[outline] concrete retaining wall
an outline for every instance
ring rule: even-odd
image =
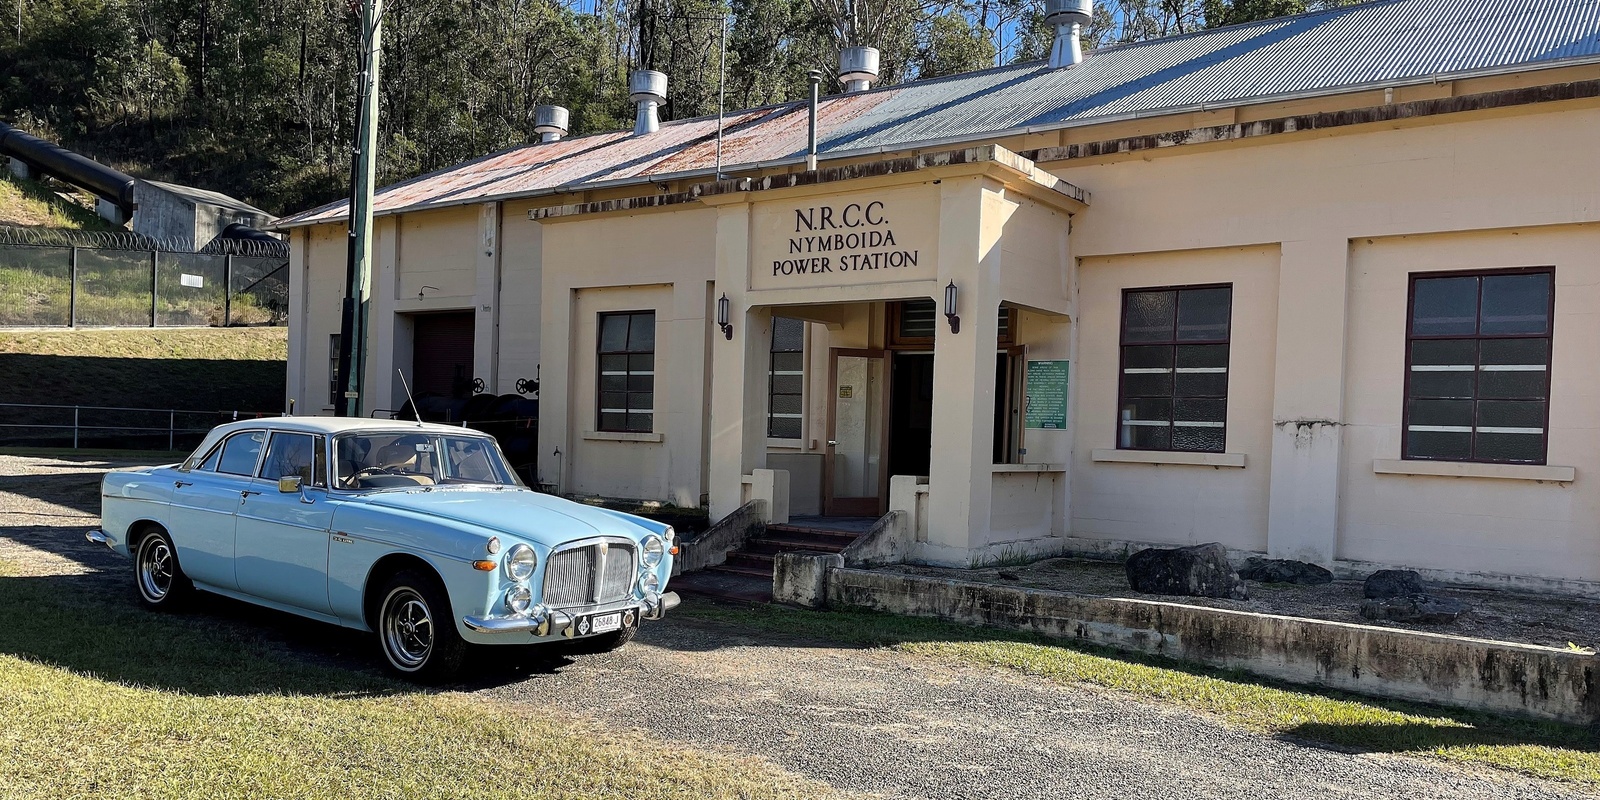
[[[725,563],[727,553],[742,546],[750,538],[764,531],[765,501],[757,500],[743,504],[740,508],[693,539],[682,543],[679,555],[674,559],[673,574],[678,575]]]
[[[1248,672],[1291,682],[1329,687],[1375,696],[1510,713],[1580,724],[1600,722],[1600,661],[1593,655],[1544,647],[1136,599],[1094,597],[855,569],[835,569],[829,574],[828,601],[834,607],[858,607],[905,615],[941,618],[969,625],[1020,630]]]

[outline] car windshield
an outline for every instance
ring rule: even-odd
[[[343,434],[335,438],[335,486],[344,489],[387,488],[458,484],[515,485],[519,483],[492,439],[483,436],[404,431]]]

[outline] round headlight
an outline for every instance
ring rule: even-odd
[[[508,608],[514,615],[525,615],[531,606],[532,598],[531,591],[525,586],[515,586],[507,591],[505,601]]]
[[[508,551],[505,557],[504,563],[506,575],[511,579],[519,582],[528,580],[532,575],[537,565],[537,557],[533,549],[525,544],[517,544]]]
[[[666,540],[658,535],[652,534],[643,539],[641,554],[641,561],[644,567],[652,568],[660,564],[667,550]]]
[[[640,585],[642,590],[646,596],[654,596],[659,594],[660,590],[660,578],[654,573],[646,573],[641,576]]]

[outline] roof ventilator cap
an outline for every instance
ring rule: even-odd
[[[552,142],[557,141],[566,136],[569,130],[569,110],[565,107],[553,105],[538,105],[535,109],[535,132],[539,134],[541,142]]]
[[[630,99],[638,106],[634,132],[636,136],[658,131],[660,123],[658,112],[658,106],[666,101],[667,75],[661,72],[650,70],[637,70],[630,74]]]
[[[844,86],[845,93],[861,92],[870,89],[879,79],[880,52],[875,48],[863,46],[846,47],[840,52],[838,78]]]
[[[1090,23],[1093,15],[1093,0],[1045,0],[1044,22],[1055,27],[1055,33],[1049,60],[1049,68],[1056,69],[1076,65],[1083,60],[1080,39],[1082,29]]]

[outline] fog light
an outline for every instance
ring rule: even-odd
[[[505,600],[507,608],[515,615],[525,615],[531,607],[531,591],[525,586],[515,586],[507,591]]]
[[[659,594],[660,590],[660,579],[653,571],[642,575],[640,581],[640,588],[646,596],[654,596]]]

